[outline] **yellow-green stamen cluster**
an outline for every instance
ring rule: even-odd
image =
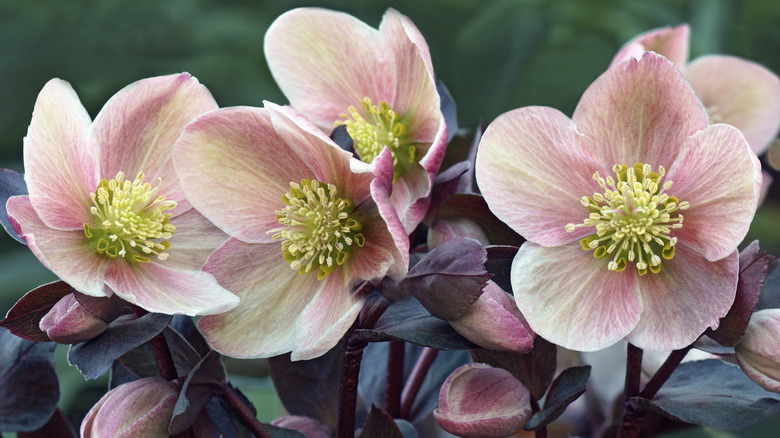
[[[417,162],[416,146],[408,144],[407,128],[399,116],[385,101],[381,101],[379,105],[374,105],[369,97],[365,97],[361,102],[369,120],[364,119],[355,106],[350,106],[347,113],[340,114],[341,120],[337,120],[334,124],[335,126],[346,125],[347,132],[353,140],[355,149],[362,161],[370,163],[381,153],[385,146],[389,148],[393,156],[394,170],[394,181],[401,174],[406,167]]]
[[[322,183],[315,180],[303,179],[300,184],[291,181],[289,192],[282,197],[286,207],[275,212],[278,222],[284,226],[270,231],[275,239],[282,239],[283,259],[302,275],[318,268],[317,279],[323,279],[337,267],[345,263],[352,255],[353,246],[362,247],[366,240],[361,233],[362,225],[353,215],[355,205],[351,200],[339,197],[336,185]]]
[[[670,236],[671,230],[683,228],[683,217],[680,211],[689,208],[690,204],[666,193],[672,186],[672,181],[668,180],[659,185],[665,174],[665,169],[660,165],[657,172],[653,171],[651,165],[638,163],[631,167],[624,165],[614,165],[615,178],[608,176],[605,180],[595,171],[593,178],[605,192],[603,194],[595,193],[591,196],[583,196],[580,203],[590,211],[589,216],[580,224],[567,224],[565,230],[572,233],[578,227],[595,227],[596,233],[581,239],[580,244],[584,250],[594,250],[594,257],[599,258],[610,255],[613,259],[607,264],[610,271],[624,271],[628,262],[634,262],[640,275],[646,274],[648,270],[654,273],[660,272],[662,259],[671,260],[674,256],[677,238]]]
[[[149,263],[151,255],[157,256],[161,261],[167,259],[168,255],[165,251],[170,247],[170,243],[164,239],[170,239],[176,228],[168,222],[172,214],[163,212],[176,207],[176,202],[157,195],[161,182],[161,178],[154,189],[149,183],[143,183],[144,174],[140,172],[133,182],[124,179],[124,173],[120,171],[113,180],[101,180],[95,192],[91,194],[93,204],[90,209],[95,225],[83,224],[84,233],[90,244],[97,253],[111,258],[122,257],[131,262]]]

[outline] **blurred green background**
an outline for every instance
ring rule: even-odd
[[[753,0],[628,1],[608,0],[434,0],[376,1],[126,0],[0,0],[0,166],[23,172],[22,143],[38,91],[50,78],[57,77],[70,81],[93,118],[109,97],[126,85],[141,78],[184,71],[190,72],[209,88],[221,106],[242,105],[261,106],[263,100],[286,103],[270,76],[262,51],[263,34],[274,18],[286,10],[298,6],[323,6],[348,12],[376,27],[386,7],[392,6],[412,18],[428,41],[436,74],[449,88],[457,104],[461,129],[469,129],[510,109],[528,105],[548,105],[571,114],[583,91],[604,70],[619,47],[636,34],[653,28],[687,22],[692,26],[691,58],[710,53],[732,54],[754,60],[776,72],[780,71],[780,2]],[[23,246],[4,235],[0,236],[0,311],[4,312],[29,289],[54,279]],[[760,209],[748,239],[759,238],[764,248],[780,256],[780,184],[776,184],[764,206]],[[63,391],[72,392],[84,386],[77,375],[63,381]],[[257,397],[266,397],[271,387],[259,385]],[[268,395],[268,403],[278,411],[278,402]],[[60,359],[59,368],[67,373],[68,367]]]

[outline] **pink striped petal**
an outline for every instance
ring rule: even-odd
[[[775,74],[759,64],[731,56],[710,55],[698,58],[688,65],[685,71],[685,75],[709,112],[711,123],[727,123],[740,129],[750,144],[754,152],[761,155],[780,131],[780,80]]]
[[[295,347],[292,351],[291,360],[306,360],[321,356],[335,346],[354,322],[363,305],[365,296],[353,292],[349,274],[346,269],[339,269],[322,280],[322,285],[297,318],[295,326]]]
[[[127,178],[132,180],[139,172],[144,172],[147,181],[155,185],[156,178],[162,178],[160,194],[179,203],[173,214],[178,214],[188,210],[190,206],[181,189],[173,165],[171,155],[174,143],[186,125],[198,115],[219,108],[208,90],[189,74],[184,73],[140,80],[122,89],[107,102],[95,120],[93,130],[94,139],[100,146],[101,177],[105,179],[114,178],[119,171],[124,172]]]
[[[189,125],[175,146],[174,162],[183,187],[192,204],[205,216],[228,234],[247,242],[273,243],[272,236],[266,232],[279,226],[274,212],[283,206],[282,196],[289,191],[289,182],[300,182],[303,178],[316,179],[314,171],[292,151],[290,147],[277,133],[272,125],[268,111],[258,108],[238,107],[218,110],[202,116]]]
[[[628,268],[620,273],[607,270],[608,257],[596,260],[590,251],[583,251],[578,243],[554,247],[544,247],[527,241],[521,247],[512,264],[511,278],[515,301],[533,330],[545,339],[566,348],[579,351],[593,351],[612,345],[632,331],[639,321],[642,308],[638,275],[634,269]]]
[[[654,167],[660,165],[668,166],[676,159],[681,144],[690,136],[708,126],[707,114],[692,88],[671,62],[657,54],[648,52],[642,55],[639,61],[632,59],[614,66],[600,76],[584,93],[573,115],[573,119],[580,132],[591,139],[599,146],[598,155],[608,169],[617,164],[649,163]]]
[[[228,239],[228,236],[195,209],[190,210],[171,219],[170,223],[176,227],[174,234],[169,240],[171,247],[166,251],[170,256],[165,260],[164,265],[172,269],[200,270],[212,252]]]
[[[16,196],[9,199],[6,205],[10,220],[15,230],[26,241],[29,248],[41,262],[45,266],[61,279],[83,294],[100,297],[111,295],[104,290],[103,274],[107,267],[110,259],[100,256],[87,246],[87,241],[83,229],[63,231],[48,227],[38,216],[27,196]]]
[[[488,126],[480,142],[476,160],[476,178],[483,195],[493,213],[525,238],[545,246],[556,246],[582,238],[588,231],[581,229],[573,233],[566,232],[564,227],[569,223],[581,223],[589,213],[580,200],[582,196],[589,195],[600,187],[592,178],[594,171],[604,172],[604,168],[593,158],[597,156],[595,144],[578,133],[574,123],[563,114],[555,109],[543,107],[525,107],[502,114]]]
[[[693,343],[707,328],[717,328],[721,317],[726,315],[734,301],[738,274],[738,252],[734,251],[731,255],[716,262],[709,261],[685,245],[681,244],[676,247],[674,259],[663,262],[661,272],[657,274],[649,273],[639,279],[643,309],[640,321],[631,333],[626,337],[628,341],[640,348],[654,350],[669,350],[680,349]]]
[[[639,59],[644,52],[651,51],[655,52],[667,58],[679,69],[683,70],[689,58],[689,43],[690,27],[686,24],[674,27],[667,27],[651,30],[637,36],[624,45],[615,56],[611,62],[611,66],[631,58]]]
[[[99,169],[96,144],[90,142],[89,135],[91,120],[75,92],[67,82],[53,78],[42,89],[35,104],[32,118],[24,144],[25,179],[30,196],[30,200],[40,218],[46,226],[63,230],[79,230],[89,218],[89,208],[92,204],[90,194],[97,186]]]
[[[392,104],[395,100],[396,84],[393,76],[396,70],[394,57],[379,31],[348,14],[317,8],[299,8],[284,13],[272,23],[265,35],[264,52],[272,75],[292,106],[304,114],[326,132],[330,132],[339,114],[345,112],[350,105],[358,106],[363,98],[367,96],[377,103],[383,100]]]
[[[295,329],[299,315],[317,293],[322,284],[314,274],[301,276],[284,261],[279,243],[267,244],[248,244],[236,239],[230,239],[211,256],[204,269],[214,275],[221,285],[238,295],[242,302],[233,310],[217,315],[206,316],[200,319],[198,325],[212,347],[221,353],[236,358],[270,357],[292,351],[296,345],[296,334]]]
[[[681,212],[684,218],[683,227],[673,231],[673,235],[678,237],[679,241],[692,248],[711,261],[718,260],[731,254],[744,237],[753,218],[761,188],[761,170],[760,163],[740,132],[736,128],[718,123],[692,137],[681,145],[681,152],[676,162],[669,168],[666,179],[674,182],[668,193],[690,203],[691,207]]]
[[[105,274],[105,282],[119,297],[148,311],[168,314],[203,315],[222,313],[236,306],[239,301],[238,297],[219,285],[212,275],[202,271],[173,269],[156,262],[133,264],[117,259],[109,267]]]

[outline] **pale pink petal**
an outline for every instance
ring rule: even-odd
[[[354,322],[363,305],[365,295],[354,293],[353,289],[358,285],[352,284],[348,269],[338,269],[322,280],[322,284],[317,293],[298,316],[295,326],[295,347],[292,352],[291,360],[307,360],[321,356],[335,346]]]
[[[175,269],[200,270],[212,252],[228,239],[228,236],[196,210],[191,208],[190,210],[171,219],[170,223],[176,227],[174,234],[169,240],[171,247],[166,251],[170,256],[163,262],[165,266]]]
[[[53,78],[42,89],[36,101],[31,122],[24,143],[25,179],[32,203],[41,220],[49,227],[65,230],[81,229],[90,216],[89,208],[92,204],[90,194],[97,187],[99,170],[96,145],[89,141],[90,118],[75,92],[67,82]]]
[[[681,152],[676,162],[669,168],[666,179],[674,182],[668,193],[690,204],[690,208],[681,212],[684,218],[682,229],[673,230],[673,235],[678,237],[679,241],[694,249],[712,262],[731,254],[744,237],[754,216],[762,181],[760,163],[740,132],[736,128],[719,123],[692,137],[681,145]]]
[[[272,75],[292,106],[311,119],[322,129],[329,133],[333,128],[333,124],[350,105],[359,107],[363,97],[369,97],[376,103],[383,100],[391,104],[395,99],[395,60],[377,29],[371,27],[349,14],[316,8],[301,8],[289,11],[278,17],[271,25],[265,35],[264,52]]]
[[[122,89],[108,101],[95,119],[93,130],[94,139],[100,147],[101,178],[112,180],[120,170],[131,180],[140,172],[145,172],[145,180],[155,186],[158,177],[163,179],[159,194],[180,204],[173,212],[177,214],[188,210],[190,206],[181,189],[173,165],[171,155],[174,143],[186,125],[198,115],[219,108],[208,90],[189,74],[183,73],[140,80]]]
[[[573,115],[573,119],[580,132],[594,141],[599,146],[598,155],[608,169],[617,164],[631,165],[638,163],[669,166],[676,158],[680,146],[687,137],[707,127],[708,121],[706,112],[690,85],[671,62],[657,54],[648,52],[639,61],[632,59],[613,66],[592,83],[584,93]]]
[[[6,205],[10,220],[16,232],[26,241],[29,248],[41,262],[45,266],[61,279],[83,294],[100,297],[107,296],[102,277],[109,263],[110,259],[99,255],[87,246],[87,241],[83,229],[64,231],[48,227],[38,216],[27,196],[10,197]]]
[[[639,348],[654,350],[668,350],[679,349],[691,344],[708,328],[717,328],[721,317],[726,315],[734,301],[738,274],[738,252],[734,251],[731,255],[716,262],[709,261],[684,245],[677,244],[674,259],[663,261],[660,273],[656,274],[649,273],[639,278],[639,284],[643,309],[640,320],[632,332],[626,336],[627,340]]]
[[[274,212],[284,206],[282,196],[290,190],[289,182],[300,183],[303,178],[317,179],[315,173],[290,148],[274,129],[267,111],[259,108],[239,107],[216,110],[204,115],[190,124],[176,144],[174,152],[174,161],[182,186],[193,205],[205,216],[228,234],[247,242],[274,242],[267,232],[280,226]]]
[[[211,274],[201,271],[172,269],[154,260],[149,263],[141,263],[133,264],[117,259],[109,267],[104,276],[105,282],[119,297],[148,311],[169,314],[204,315],[222,313],[236,306],[239,301],[238,297],[219,285]]]
[[[613,59],[611,65],[616,64],[631,58],[639,59],[644,52],[649,51],[655,52],[665,57],[675,64],[678,69],[683,69],[688,61],[690,27],[686,24],[674,27],[667,27],[651,30],[637,36],[624,45],[618,52]]]
[[[641,281],[635,269],[630,267],[620,273],[607,270],[608,256],[597,260],[590,251],[584,251],[578,243],[554,247],[544,247],[527,241],[521,247],[512,264],[511,278],[515,301],[533,330],[545,339],[566,348],[579,351],[593,351],[612,345],[632,331],[639,321],[642,310],[639,285]]]
[[[269,357],[292,351],[296,344],[296,321],[303,310],[316,294],[323,283],[317,280],[317,274],[300,275],[284,261],[280,244],[248,244],[236,239],[230,239],[211,256],[203,269],[214,274],[221,285],[238,295],[241,301],[233,310],[217,315],[206,316],[200,319],[198,325],[212,347],[221,353],[232,357],[243,358]]]
[[[525,107],[502,114],[488,126],[480,142],[476,160],[476,178],[482,193],[492,212],[499,218],[528,240],[547,246],[559,245],[579,239],[590,232],[582,228],[572,233],[564,231],[568,223],[580,223],[587,217],[588,211],[581,203],[580,198],[594,194],[600,187],[592,178],[594,171],[604,172],[600,162],[596,161],[593,142],[579,134],[573,122],[563,114],[555,109],[543,107]]]
[[[686,77],[709,112],[711,123],[727,123],[740,129],[750,144],[754,152],[761,155],[780,131],[780,79],[771,71],[757,63],[731,56],[710,55],[698,58],[689,64],[685,70]]]

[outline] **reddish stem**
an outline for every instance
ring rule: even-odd
[[[427,373],[439,350],[428,347],[425,347],[417,361],[403,390],[401,400],[400,418],[408,419],[412,405]]]
[[[238,415],[242,421],[251,431],[257,438],[272,438],[263,425],[245,404],[234,390],[229,386],[225,384],[223,392],[219,394]]]
[[[624,391],[624,401],[618,426],[618,436],[625,438],[634,438],[639,436],[639,424],[642,416],[635,412],[629,402],[629,400],[639,394],[641,374],[641,367],[643,350],[629,343],[627,351],[626,377]]]
[[[357,394],[360,366],[362,359],[364,349],[368,343],[357,336],[353,336],[351,329],[347,334],[342,356],[340,382],[339,383],[339,394],[338,421],[337,426],[339,438],[354,438],[356,421],[355,418],[357,402]]]
[[[405,353],[405,343],[402,341],[391,341],[389,345],[387,374],[385,390],[386,400],[386,410],[389,415],[394,418],[398,418],[400,414],[401,394],[403,387],[403,373]]]

